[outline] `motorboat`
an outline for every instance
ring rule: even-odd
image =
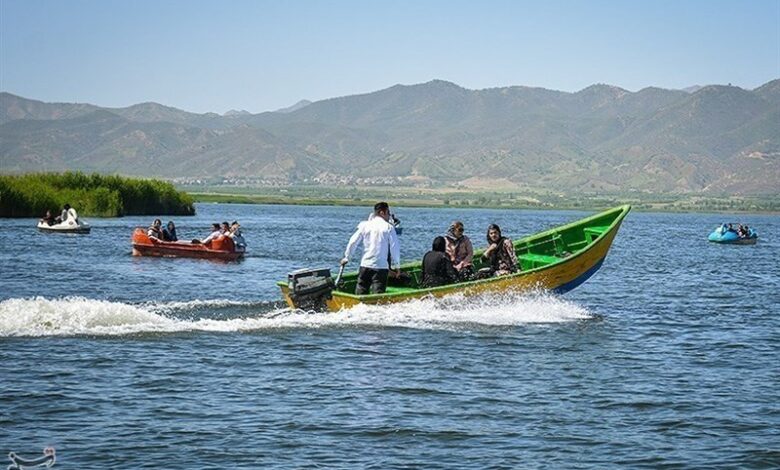
[[[484,293],[521,292],[536,289],[550,290],[557,293],[564,293],[580,285],[597,272],[602,265],[623,220],[631,209],[631,205],[623,205],[574,222],[514,241],[514,248],[518,261],[517,272],[502,276],[477,279],[435,287],[425,287],[421,286],[422,266],[420,261],[402,265],[399,279],[389,279],[386,293],[359,295],[354,293],[359,273],[339,274],[334,281],[328,269],[299,269],[288,274],[288,279],[277,283],[287,304],[292,308],[336,311],[360,304],[386,304],[406,301],[429,296],[440,297],[455,293],[471,296]],[[478,271],[485,267],[481,257],[483,250],[474,252],[474,269]]]

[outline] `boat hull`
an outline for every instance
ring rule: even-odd
[[[750,231],[750,235],[746,237],[740,237],[736,232],[730,231],[722,232],[715,230],[707,237],[710,242],[721,244],[744,245],[753,245],[757,243],[758,235],[752,230]]]
[[[39,222],[37,225],[38,230],[48,233],[67,233],[88,234],[91,230],[91,226],[88,224],[83,222],[77,223],[68,223],[67,221],[63,223],[53,225],[49,225],[45,222]]]
[[[170,242],[158,241],[150,238],[143,229],[136,229],[133,234],[132,241],[132,256],[163,257],[177,257],[207,259],[226,261],[234,261],[244,256],[245,252],[236,249],[231,239],[226,237],[214,240],[211,244],[195,244],[188,242]]]
[[[356,295],[339,291],[333,291],[330,298],[325,301],[328,310],[333,311],[354,307],[359,304],[384,304],[400,302],[429,296],[440,297],[457,293],[467,296],[472,296],[488,293],[525,292],[533,290],[546,290],[558,293],[565,293],[579,286],[595,274],[602,266],[623,219],[630,209],[630,206],[623,206],[622,211],[615,219],[609,228],[588,242],[587,247],[569,255],[551,261],[548,265],[533,267],[514,274],[426,289],[410,289],[405,292],[391,292],[383,294],[365,295]],[[295,307],[289,287],[286,283],[278,283],[287,304],[292,308]],[[521,249],[523,244],[534,241],[535,236],[514,243],[517,249]],[[556,230],[545,232],[547,237]]]

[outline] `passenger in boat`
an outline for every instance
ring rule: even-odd
[[[351,237],[346,248],[344,256],[339,264],[346,265],[357,247],[358,243],[362,243],[363,253],[360,265],[355,294],[362,295],[369,292],[373,294],[385,292],[389,273],[392,268],[394,277],[400,277],[400,246],[396,232],[389,220],[390,211],[389,206],[386,202],[379,202],[374,207],[373,217],[359,223],[357,229]]]
[[[61,213],[61,215],[54,219],[57,224],[64,222],[68,219],[71,207],[68,203],[64,204],[63,209]]]
[[[246,246],[246,242],[240,230],[240,225],[237,221],[233,221],[231,225],[230,224],[230,229],[227,236],[233,239],[236,248],[240,249],[244,249]]]
[[[200,241],[200,243],[205,244],[206,244],[217,238],[222,235],[221,228],[219,223],[213,223],[212,226],[212,232],[204,239]]]
[[[52,215],[50,210],[47,210],[45,216],[40,221],[40,222],[44,222],[48,225],[51,226],[55,224],[56,222],[56,218]]]
[[[454,268],[458,274],[458,280],[463,281],[471,279],[474,274],[472,265],[473,255],[473,246],[471,241],[464,233],[464,224],[457,220],[452,222],[445,237],[446,252]]]
[[[162,227],[162,223],[160,219],[154,219],[153,224],[148,228],[147,235],[152,239],[158,241],[164,241],[164,237]]]
[[[446,252],[446,242],[444,237],[438,236],[433,241],[431,250],[424,255],[422,263],[422,276],[421,287],[434,287],[446,285],[458,281],[458,274]]]
[[[508,238],[502,236],[500,227],[494,223],[488,226],[487,237],[488,247],[482,255],[482,259],[489,262],[491,268],[494,276],[500,276],[512,273],[517,271],[517,259],[512,241]]]
[[[220,227],[220,231],[223,235],[228,236],[230,232],[230,224],[226,221],[222,222],[222,223]]]
[[[163,241],[174,242],[178,241],[175,225],[173,221],[169,221],[166,226],[166,228],[162,230]]]

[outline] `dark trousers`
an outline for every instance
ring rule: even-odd
[[[382,293],[386,291],[389,269],[375,269],[363,267],[361,266],[359,269],[355,294],[362,295],[369,293],[373,294]]]

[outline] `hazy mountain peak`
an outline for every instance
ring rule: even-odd
[[[243,116],[250,115],[251,113],[245,110],[239,110],[231,109],[223,114],[223,116],[229,117],[234,116]]]
[[[464,89],[464,88],[452,82],[440,79],[434,79],[422,84],[425,86],[431,86],[444,87],[449,88]]]
[[[305,107],[313,103],[311,101],[306,99],[302,99],[293,105],[285,108],[278,109],[273,112],[282,113],[290,113],[296,111]]]
[[[682,91],[689,93],[694,93],[699,90],[703,88],[705,86],[697,85],[693,85],[682,89]]]
[[[780,79],[776,79],[768,82],[755,89],[754,91],[769,90],[780,90]]]

